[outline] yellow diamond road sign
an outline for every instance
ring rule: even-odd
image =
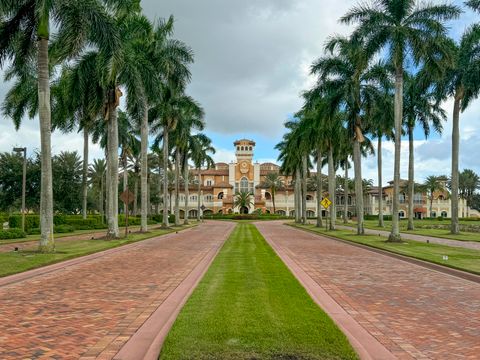
[[[321,203],[322,206],[326,209],[327,209],[331,206],[332,202],[327,198],[324,198]]]

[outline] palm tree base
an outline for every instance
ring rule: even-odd
[[[392,243],[402,243],[401,235],[399,234],[392,234],[392,232],[389,236],[388,240],[385,242]]]
[[[55,246],[53,245],[39,245],[38,250],[39,253],[47,254],[50,253],[55,253]]]

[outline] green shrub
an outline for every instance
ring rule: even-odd
[[[30,228],[32,229],[27,229],[26,232],[28,235],[40,235],[41,233],[41,232],[40,228]]]
[[[20,229],[10,229],[8,230],[0,230],[0,238],[1,240],[10,239],[16,239],[25,238],[27,234]]]
[[[168,220],[170,224],[175,223],[175,214],[171,214],[168,216]]]
[[[40,226],[40,217],[37,215],[26,215],[25,220],[25,230],[28,232],[29,229],[35,228],[39,228]],[[20,215],[11,215],[8,220],[9,224],[9,228],[21,228],[22,226],[22,216]]]
[[[75,229],[73,226],[69,225],[56,225],[58,226],[54,226],[54,233],[70,233],[75,231]]]

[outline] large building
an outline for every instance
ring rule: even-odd
[[[222,213],[226,214],[237,213],[251,213],[260,211],[264,213],[273,213],[274,209],[271,192],[263,185],[267,173],[280,173],[280,167],[272,163],[259,163],[254,161],[255,142],[247,139],[242,139],[234,142],[235,150],[235,160],[229,163],[216,163],[214,168],[201,171],[201,190],[199,195],[197,185],[191,184],[190,188],[188,217],[195,217],[197,213],[198,195],[200,200],[204,214]],[[430,201],[425,193],[416,193],[414,200],[415,207],[414,211],[417,218],[432,217],[451,217],[451,204],[447,193],[439,192],[434,195],[432,210],[430,214]],[[280,215],[295,216],[294,191],[291,177],[280,174],[285,187],[275,193],[275,212]],[[379,188],[371,188],[364,197],[365,214],[377,215],[379,211]],[[355,216],[355,195],[351,193],[346,200],[340,188],[336,194],[337,211],[339,215],[343,214],[345,201],[348,203],[348,213],[349,217]],[[248,208],[239,208],[234,206],[235,194],[243,191],[247,191],[253,194],[252,199],[253,205]],[[384,215],[391,215],[393,191],[392,182],[382,189]],[[316,191],[308,191],[307,196],[307,217],[313,217],[317,216],[317,196]],[[408,201],[405,193],[401,191],[399,217],[402,218],[407,217]],[[464,200],[461,200],[459,206],[459,216],[480,216],[478,212],[467,208]],[[181,214],[183,218],[185,197],[183,191],[180,195]],[[192,171],[192,175],[198,180],[198,174]],[[327,211],[322,208],[322,214],[327,216]],[[327,192],[323,192],[323,196],[328,196]],[[312,177],[316,173],[311,173]]]

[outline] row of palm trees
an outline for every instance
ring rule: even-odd
[[[167,164],[171,148],[176,149],[175,168],[188,167],[188,158],[201,167],[206,161],[207,151],[211,149],[210,139],[200,133],[193,138],[192,131],[202,131],[204,124],[204,114],[201,106],[184,92],[191,77],[189,67],[193,60],[193,52],[187,45],[173,38],[174,22],[172,17],[152,23],[142,13],[139,0],[54,0],[48,1],[26,0],[14,1],[0,0],[0,66],[6,69],[6,80],[15,80],[2,106],[3,114],[13,119],[18,129],[24,116],[32,118],[38,114],[41,139],[41,202],[40,206],[41,234],[39,251],[51,252],[54,248],[51,150],[51,131],[56,128],[67,132],[79,127],[84,136],[84,162],[83,171],[84,195],[83,212],[86,216],[86,193],[88,165],[88,142],[92,135],[104,146],[106,157],[106,215],[108,226],[107,236],[113,238],[119,237],[118,217],[119,147],[125,157],[128,149],[124,146],[133,133],[118,131],[125,121],[118,111],[122,95],[126,98],[126,111],[135,125],[135,134],[140,136],[141,208],[141,231],[147,231],[147,183],[149,134],[160,137],[163,145],[163,164]],[[167,206],[164,201],[164,225],[168,226]]]
[[[409,200],[408,227],[413,230],[414,168],[414,129],[421,125],[427,138],[431,130],[441,133],[446,114],[440,104],[447,99],[453,98],[452,166],[451,183],[452,218],[451,233],[459,233],[458,205],[459,187],[459,116],[478,95],[480,88],[480,24],[472,24],[457,42],[448,37],[445,22],[459,17],[462,11],[459,7],[451,5],[436,5],[419,3],[415,0],[380,0],[357,5],[339,20],[343,23],[356,25],[350,37],[332,36],[325,45],[326,54],[313,63],[311,71],[318,79],[313,88],[303,93],[304,104],[293,120],[286,123],[287,133],[277,147],[284,172],[295,175],[298,213],[306,222],[306,180],[312,159],[317,165],[317,173],[321,174],[322,165],[328,164],[329,192],[335,210],[335,169],[341,167],[348,172],[349,158],[353,159],[356,194],[363,194],[361,157],[374,153],[371,139],[378,139],[378,187],[382,190],[382,139],[392,139],[395,145],[393,199],[392,214],[399,213],[401,135],[409,135],[409,171],[408,186]],[[357,234],[364,234],[363,216],[364,208],[362,196],[356,196]],[[401,241],[398,216],[393,216],[389,241],[396,242]],[[479,1],[470,1],[465,4],[480,12]],[[383,212],[382,195],[380,201],[379,225],[383,226]],[[330,228],[334,230],[336,211],[331,210]],[[321,211],[316,226],[322,226]],[[320,194],[322,184],[319,179]]]

